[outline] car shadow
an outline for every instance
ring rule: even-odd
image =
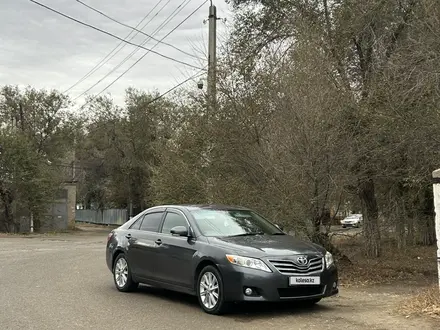
[[[147,294],[154,297],[179,303],[187,305],[191,305],[198,306],[198,302],[197,297],[182,293],[168,290],[160,288],[150,286],[142,284],[140,284],[137,290],[138,293]]]
[[[277,316],[300,315],[306,315],[314,313],[330,312],[334,309],[327,304],[319,303],[313,306],[306,307],[299,302],[287,302],[267,303],[261,302],[255,303],[235,303],[224,317],[234,318],[238,322],[250,322],[260,318],[263,319]],[[145,294],[176,303],[192,307],[203,313],[199,306],[197,297],[181,293],[153,287],[141,285],[138,290],[138,293]]]

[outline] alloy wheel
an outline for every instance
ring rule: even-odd
[[[220,292],[218,278],[211,272],[207,272],[203,274],[203,275],[200,281],[199,287],[199,292],[201,300],[204,306],[208,309],[214,309],[217,304],[219,300],[219,296]]]
[[[123,258],[119,258],[115,266],[115,270],[114,275],[115,277],[115,281],[119,288],[123,288],[126,284],[128,279],[128,266],[127,261]]]

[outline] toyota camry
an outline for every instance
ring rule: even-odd
[[[127,292],[136,289],[140,283],[165,289],[177,291],[197,296],[201,308],[206,312],[212,314],[222,314],[233,302],[266,302],[299,301],[307,305],[315,304],[323,298],[338,294],[338,273],[332,255],[321,246],[298,239],[283,232],[279,226],[272,223],[256,212],[248,208],[210,205],[169,205],[149,208],[111,232],[108,236],[106,251],[106,262],[113,276],[114,283],[118,291]]]

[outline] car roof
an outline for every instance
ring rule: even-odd
[[[228,205],[218,204],[177,204],[173,205],[158,205],[150,208],[150,209],[161,208],[170,208],[185,209],[189,211],[201,210],[205,209],[206,210],[243,210],[241,211],[247,210],[249,211],[250,209],[245,207],[239,206]]]

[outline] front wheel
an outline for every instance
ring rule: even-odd
[[[115,285],[118,290],[122,292],[127,292],[135,290],[138,286],[138,283],[134,282],[131,275],[131,271],[129,267],[128,263],[124,254],[119,254],[116,258],[113,269],[113,276]]]
[[[225,312],[227,308],[227,304],[224,299],[224,294],[223,281],[220,272],[213,266],[208,265],[200,273],[198,277],[197,286],[197,294],[199,303],[203,310],[207,313],[212,314],[219,315]]]

